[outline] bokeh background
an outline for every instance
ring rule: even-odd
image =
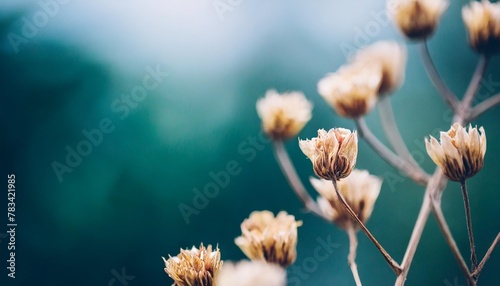
[[[0,129],[2,189],[6,189],[6,174],[15,173],[17,190],[17,264],[15,280],[6,278],[6,238],[1,236],[1,285],[170,285],[161,257],[201,243],[219,245],[224,260],[239,260],[245,257],[232,241],[240,234],[239,224],[254,210],[288,211],[305,223],[299,230],[297,268],[288,275],[302,285],[355,285],[347,264],[348,241],[345,233],[304,211],[280,172],[268,143],[249,144],[260,135],[260,123],[255,110],[255,102],[271,87],[279,91],[302,90],[315,105],[313,118],[299,136],[311,138],[318,128],[344,127],[354,128],[353,122],[338,117],[316,92],[316,83],[323,75],[336,69],[345,62],[346,54],[363,45],[382,39],[404,41],[384,15],[384,1],[185,1],[106,1],[54,0],[26,1],[2,0],[0,4]],[[357,166],[384,178],[385,182],[368,227],[397,260],[401,261],[422,201],[423,189],[397,173],[361,141]],[[451,115],[427,78],[419,57],[417,44],[408,43],[409,57],[405,84],[391,98],[402,135],[418,161],[430,172],[435,167],[424,151],[423,137],[449,128]],[[500,154],[499,109],[495,108],[473,123],[484,126],[489,137],[485,169],[469,181],[473,220],[478,252],[481,258],[499,230],[498,158]],[[460,10],[467,1],[453,1],[436,34],[430,41],[430,48],[439,70],[454,92],[463,94],[478,58],[467,46]],[[465,285],[465,281],[434,220],[430,217],[409,275],[407,285]],[[364,285],[393,285],[394,275],[372,244],[361,234],[357,262]],[[462,199],[457,183],[449,183],[443,199],[444,212],[464,258],[469,256]],[[98,128],[104,118],[114,129],[77,164],[59,178],[53,168],[54,161],[66,165],[67,146],[74,149],[86,138],[83,132]],[[231,160],[237,162],[241,172],[186,220],[181,213],[180,206],[193,206],[194,188],[201,190],[214,180],[209,173],[223,171]],[[480,91],[480,98],[487,98],[500,90],[499,59],[493,58]],[[157,86],[126,107],[124,98],[143,84],[143,79],[152,70],[161,71]],[[300,151],[295,139],[285,144],[305,183],[312,174],[310,163]],[[480,278],[480,285],[499,285],[500,253],[497,249]],[[324,262],[310,262],[319,239],[330,240],[339,245]],[[369,125],[384,140],[376,110],[367,117]],[[6,196],[1,196],[1,217],[6,217]],[[115,275],[124,271],[130,280],[120,281]],[[2,219],[1,234],[5,234],[6,220]]]

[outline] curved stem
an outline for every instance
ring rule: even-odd
[[[388,264],[392,268],[396,275],[398,275],[401,273],[401,269],[397,262],[392,258],[389,254],[381,245],[371,233],[364,224],[358,217],[347,203],[342,195],[339,191],[336,180],[332,180],[332,182],[339,200],[345,208],[348,213],[351,217],[357,224],[365,233],[368,237],[374,244],[384,257]]]
[[[474,277],[478,277],[483,268],[485,264],[488,260],[490,258],[491,254],[500,240],[500,233],[498,233],[496,237],[487,251],[484,257],[479,264],[477,268],[473,273]]]
[[[470,245],[471,257],[471,261],[472,267],[471,265],[472,272],[474,272],[478,266],[477,261],[477,257],[475,249],[474,236],[473,237],[472,225],[470,209],[470,205],[465,181],[461,183],[461,187],[466,215],[467,227]]]
[[[366,124],[363,118],[356,118],[355,121],[360,135],[370,146],[379,156],[395,168],[406,174],[409,177],[416,182],[422,185],[426,185],[429,180],[429,175],[421,172],[406,162],[396,155],[390,150],[381,142],[380,142],[370,130]]]
[[[487,111],[495,106],[500,104],[500,93],[499,93],[487,99],[480,103],[472,109],[469,116],[467,121],[471,121],[477,118],[485,112]]]
[[[311,197],[306,190],[299,177],[296,171],[284,146],[283,141],[273,141],[273,148],[275,156],[280,167],[283,173],[289,184],[295,193],[303,203],[306,208],[318,216],[328,221],[331,221],[325,217],[314,200]]]
[[[460,252],[451,232],[442,211],[440,195],[438,195],[439,198],[435,197],[431,198],[433,211],[435,215],[436,219],[445,239],[448,244],[460,267],[466,278],[468,285],[471,286],[477,285],[469,270],[465,261]]]
[[[379,113],[381,120],[382,126],[386,135],[388,140],[396,153],[398,155],[404,160],[422,173],[425,173],[414,159],[410,153],[406,145],[403,140],[396,123],[391,102],[389,96],[385,96],[379,100]]]
[[[488,65],[489,58],[483,55],[482,55],[478,63],[475,71],[470,82],[462,101],[462,116],[465,117],[468,112],[475,95],[476,95],[479,85]]]
[[[421,45],[421,56],[428,75],[433,84],[445,101],[450,107],[454,111],[458,110],[459,102],[456,96],[447,86],[439,74],[431,58],[429,53],[427,41],[423,41]]]
[[[356,262],[355,262],[357,247],[357,240],[355,227],[350,223],[346,230],[349,238],[350,248],[349,247],[348,263],[351,269],[353,276],[354,279],[357,286],[361,286],[362,284],[359,275]]]

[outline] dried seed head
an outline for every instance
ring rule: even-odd
[[[448,0],[388,0],[388,7],[393,17],[394,22],[403,34],[410,39],[416,40],[419,39],[424,39],[432,35],[438,24],[442,15],[447,8],[449,4]]]
[[[327,132],[323,129],[318,130],[318,137],[304,140],[299,140],[299,146],[303,153],[311,160],[315,174],[319,177],[328,180],[336,180],[347,177],[355,167],[358,149],[358,141],[356,131],[352,131],[342,128],[332,129]]]
[[[318,92],[335,110],[341,116],[351,118],[357,118],[369,113],[376,103],[378,91],[382,80],[382,65],[377,63],[359,64],[355,63],[343,66],[334,73],[328,75],[319,81],[318,86]]]
[[[166,267],[165,271],[174,281],[174,285],[179,286],[216,286],[215,281],[217,273],[223,262],[220,259],[220,252],[217,247],[213,252],[210,244],[206,249],[202,243],[199,249],[193,246],[191,249],[181,249],[179,254],[177,256],[171,257],[167,260],[163,258]]]
[[[373,63],[381,65],[382,69],[382,80],[378,92],[381,95],[391,92],[398,88],[404,80],[407,55],[405,46],[399,44],[391,41],[378,41],[358,51],[350,61],[364,64]]]
[[[301,131],[307,122],[311,119],[312,105],[301,92],[293,92],[280,94],[273,90],[267,90],[265,97],[258,100],[256,106],[258,114],[262,121],[262,127],[265,133],[271,138],[276,140],[287,139],[294,137]]]
[[[454,123],[448,132],[440,132],[440,144],[434,137],[430,136],[430,139],[425,138],[427,152],[433,161],[442,169],[445,176],[454,181],[462,182],[478,173],[482,168],[484,164],[484,158],[486,150],[486,137],[483,127],[480,127],[478,132],[477,126],[473,128],[469,125],[468,131],[458,123]]]
[[[469,43],[474,50],[484,54],[492,54],[500,52],[500,3],[491,3],[488,1],[483,0],[482,2],[471,2],[470,5],[462,8],[462,16],[468,32]]]
[[[379,177],[370,175],[368,171],[355,169],[349,176],[341,180],[337,184],[340,192],[345,199],[347,203],[357,215],[360,220],[364,223],[368,220],[373,210],[374,205],[381,189],[382,181]],[[322,180],[314,178],[310,178],[311,183],[316,190],[321,195],[318,199],[318,203],[322,212],[340,227],[346,229],[353,223],[352,219],[338,198],[332,182],[328,180]]]
[[[251,213],[249,218],[245,219],[241,225],[242,236],[236,238],[235,242],[249,259],[255,260],[268,261],[266,262],[277,264],[285,268],[290,265],[296,260],[297,228],[303,223],[300,221],[296,221],[293,215],[289,215],[284,210],[275,217],[272,212],[266,211],[255,211]]]
[[[261,261],[241,261],[237,263],[225,263],[219,272],[217,279],[217,285],[220,286],[286,286],[286,273],[284,269],[279,266]]]

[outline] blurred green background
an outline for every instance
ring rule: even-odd
[[[251,146],[252,139],[260,135],[260,123],[255,110],[255,102],[270,87],[279,91],[302,90],[315,105],[313,118],[299,136],[313,138],[318,128],[344,127],[354,128],[353,122],[337,117],[316,92],[316,83],[323,75],[336,69],[345,62],[345,47],[358,47],[384,38],[404,41],[384,16],[384,1],[197,1],[88,1],[70,0],[14,1],[0,2],[0,69],[1,175],[16,174],[17,223],[16,280],[7,280],[5,262],[7,258],[6,239],[1,237],[1,285],[170,285],[161,257],[201,243],[219,245],[224,260],[239,260],[245,257],[232,241],[240,234],[239,224],[254,210],[288,211],[305,223],[300,229],[296,267],[288,272],[295,285],[355,285],[347,264],[348,241],[345,233],[304,211],[280,172],[268,143]],[[396,260],[401,261],[422,201],[423,189],[397,173],[361,141],[357,167],[383,177],[385,182],[368,227]],[[430,172],[435,167],[424,151],[423,137],[449,128],[451,116],[429,81],[419,57],[417,44],[410,43],[406,82],[391,98],[402,135],[418,161]],[[473,123],[485,127],[488,139],[485,169],[468,182],[478,254],[482,256],[500,228],[500,218],[498,183],[493,180],[500,172],[496,158],[500,157],[499,109],[495,108]],[[467,46],[460,10],[467,1],[453,1],[429,47],[440,71],[452,90],[460,94],[465,90],[478,58]],[[432,216],[427,225],[408,278],[407,285],[466,285],[465,281]],[[357,262],[363,285],[393,285],[394,275],[372,244],[360,232]],[[462,198],[457,183],[449,183],[443,199],[444,212],[463,256],[469,257]],[[234,160],[242,171],[186,220],[179,209],[182,204],[192,206],[195,193],[214,181],[210,173],[218,173]],[[500,90],[499,58],[493,58],[478,96],[484,99]],[[480,285],[499,285],[500,253],[497,249],[480,277]],[[304,182],[313,174],[310,163],[300,151],[294,139],[286,144]],[[66,165],[67,148],[77,149],[79,143],[87,154],[58,177],[53,167],[55,161]],[[314,263],[313,252],[319,240],[330,240],[338,245],[325,261]],[[96,137],[92,150],[85,149],[85,133],[97,128],[103,119],[111,132]],[[367,119],[374,132],[383,138],[378,115],[375,110]],[[155,73],[159,83],[142,95],[143,79]],[[4,192],[0,208],[5,219],[6,196]],[[117,277],[122,271],[129,277],[121,282]],[[140,100],[125,99],[134,91]],[[5,233],[6,221],[2,219],[1,232]],[[1,184],[6,189],[7,178]]]

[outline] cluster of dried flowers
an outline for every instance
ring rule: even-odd
[[[295,217],[283,211],[275,215],[268,211],[254,211],[241,225],[242,235],[234,240],[236,244],[251,261],[243,261],[236,263],[227,263],[223,265],[218,247],[214,252],[211,246],[205,248],[202,244],[199,249],[194,247],[190,250],[181,249],[181,253],[164,261],[166,266],[165,271],[174,281],[174,285],[183,286],[204,286],[208,285],[229,286],[253,286],[257,285],[268,286],[286,286],[286,267],[290,266],[296,260],[297,229],[303,222],[296,221]]]
[[[468,285],[476,285],[481,270],[499,240],[499,234],[479,265],[475,251],[466,186],[465,181],[474,176],[483,168],[486,149],[486,136],[483,127],[462,127],[493,105],[500,103],[500,99],[476,108],[470,106],[477,89],[474,78],[480,77],[486,68],[487,59],[500,51],[500,4],[487,1],[473,2],[462,9],[462,16],[467,29],[470,46],[480,54],[482,61],[463,100],[459,100],[446,86],[435,70],[428,54],[426,40],[433,35],[443,14],[449,5],[448,0],[388,0],[388,9],[396,26],[407,39],[422,42],[424,60],[432,81],[455,114],[454,121],[449,131],[440,133],[440,142],[432,136],[425,138],[425,146],[430,157],[439,168],[432,176],[426,173],[412,159],[394,124],[388,128],[387,136],[394,151],[385,146],[370,131],[362,118],[380,104],[381,115],[390,108],[387,97],[401,86],[404,81],[407,53],[404,45],[390,41],[380,41],[360,50],[335,72],[328,74],[318,82],[317,91],[339,116],[355,119],[358,130],[353,131],[343,128],[319,129],[317,137],[299,141],[299,147],[312,163],[313,172],[318,178],[310,177],[310,183],[320,196],[313,199],[300,180],[284,148],[283,141],[296,137],[311,118],[313,106],[302,92],[279,93],[271,89],[257,103],[257,112],[262,121],[263,130],[273,142],[277,160],[292,188],[308,210],[325,220],[334,224],[347,232],[350,240],[350,253],[348,259],[356,285],[362,285],[355,261],[357,240],[356,233],[361,229],[377,247],[397,276],[395,285],[404,285],[423,228],[431,208],[435,213],[444,235],[465,275]],[[275,215],[268,211],[255,211],[241,223],[242,235],[234,240],[236,244],[250,260],[237,263],[228,262],[223,265],[219,249],[213,250],[211,246],[181,250],[180,254],[165,260],[165,271],[174,281],[174,285],[265,286],[281,286],[286,284],[286,268],[293,264],[296,258],[297,229],[302,223],[284,211]],[[397,263],[378,242],[365,225],[373,210],[382,186],[382,179],[364,170],[355,169],[358,152],[358,133],[382,158],[417,182],[426,186],[425,199],[404,259],[401,264]],[[471,266],[469,270],[456,246],[441,211],[440,200],[444,185],[442,176],[461,183],[468,226],[471,250]]]

